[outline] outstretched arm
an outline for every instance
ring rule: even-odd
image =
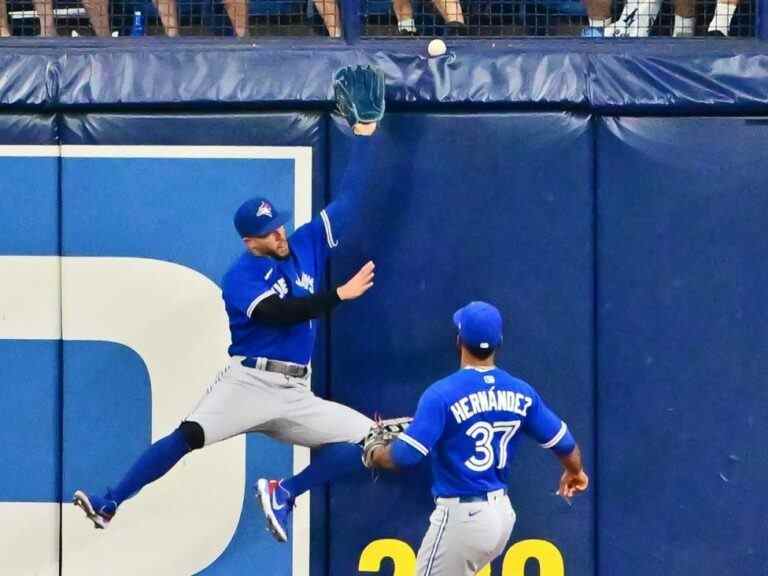
[[[363,199],[370,183],[372,151],[375,145],[371,137],[363,136],[357,136],[352,139],[349,160],[346,167],[335,199],[321,212],[326,238],[330,247],[336,247],[341,239],[343,239],[351,224],[361,213],[363,205]]]
[[[352,128],[352,132],[350,156],[334,201],[320,213],[328,246],[334,248],[345,234],[353,220],[360,217],[363,196],[368,187],[371,174],[371,157],[374,144],[372,136],[385,111],[385,82],[382,73],[369,66],[352,66],[343,68],[336,72],[333,83],[337,111]]]

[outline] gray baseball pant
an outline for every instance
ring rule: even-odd
[[[458,498],[436,498],[436,507],[430,518],[430,525],[417,554],[417,576],[473,576],[487,564],[502,553],[510,537],[516,520],[516,516],[509,499],[502,489],[494,492],[489,492],[487,501],[461,503]]]
[[[259,432],[281,441],[312,448],[335,442],[357,443],[363,439],[373,424],[372,420],[349,407],[317,397],[309,388],[309,375],[303,378],[296,378],[273,372],[242,366],[240,357],[233,357],[230,365],[209,388],[187,419],[199,423],[204,430],[206,446],[245,432]]]

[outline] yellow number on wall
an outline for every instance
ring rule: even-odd
[[[523,540],[510,547],[504,558],[502,569],[502,576],[524,576],[525,563],[531,559],[537,560],[539,567],[539,576],[565,576],[565,569],[562,554],[552,543],[544,540]]]
[[[414,576],[416,569],[416,557],[414,552],[408,544],[402,541],[394,539],[380,539],[372,542],[364,549],[360,557],[358,569],[360,572],[373,573],[377,573],[380,571],[381,563],[384,558],[391,558],[394,563],[394,569],[393,576]]]
[[[565,576],[564,560],[559,550],[550,542],[543,540],[523,540],[510,547],[505,555],[502,566],[502,576],[525,576],[525,566],[528,560],[537,560],[539,567],[538,576]],[[405,542],[395,539],[381,539],[371,542],[363,551],[359,560],[358,571],[364,573],[380,573],[382,560],[390,557],[394,563],[394,569],[393,576],[414,576],[416,569],[416,556],[412,548]],[[478,572],[476,576],[491,576],[491,566],[487,565]]]

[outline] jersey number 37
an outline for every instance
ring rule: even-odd
[[[492,468],[496,462],[496,467],[500,469],[505,468],[507,461],[507,450],[509,442],[518,430],[521,423],[518,419],[514,421],[502,421],[493,423],[481,421],[472,425],[465,433],[475,441],[475,454],[464,462],[467,467],[473,471],[482,472]],[[497,434],[501,435],[498,444],[498,456],[494,449],[494,439]]]

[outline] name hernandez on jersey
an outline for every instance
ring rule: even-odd
[[[527,417],[527,411],[533,403],[533,399],[519,392],[508,390],[497,390],[492,388],[487,391],[481,390],[463,397],[450,405],[450,409],[457,423],[460,424],[478,414],[494,411],[506,411],[523,417]]]

